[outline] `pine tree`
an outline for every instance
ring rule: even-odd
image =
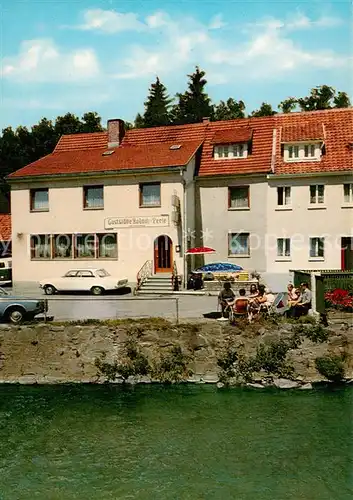
[[[169,113],[172,100],[168,95],[166,88],[157,76],[155,83],[152,83],[149,92],[148,98],[144,104],[145,110],[143,117],[143,126],[145,127],[164,126],[170,124],[170,117]]]
[[[188,75],[189,80],[188,89],[184,94],[177,94],[178,103],[173,107],[172,114],[173,123],[178,124],[196,123],[201,122],[204,117],[208,117],[212,119],[214,115],[214,108],[209,97],[205,91],[205,87],[208,81],[204,78],[205,72],[196,67],[195,73]]]

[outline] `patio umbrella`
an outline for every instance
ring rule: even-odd
[[[185,254],[190,255],[199,255],[212,254],[216,252],[213,248],[207,247],[193,247],[195,248],[188,249],[185,253]]]
[[[212,272],[210,273],[219,272],[236,272],[241,271],[244,269],[242,267],[233,263],[227,262],[213,262],[215,263],[210,263],[198,268],[196,271],[205,273]]]

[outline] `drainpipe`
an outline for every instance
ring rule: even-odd
[[[186,185],[186,181],[184,177],[184,173],[182,169],[180,169],[180,175],[182,179],[183,191],[183,208],[182,227],[183,239],[182,243],[183,255],[183,288],[186,289],[187,277],[187,266],[186,257],[185,253],[187,249],[187,237],[188,233],[187,228],[187,206]]]

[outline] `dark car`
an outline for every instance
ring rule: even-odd
[[[0,287],[0,317],[3,321],[10,322],[14,324],[18,324],[25,320],[33,320],[38,314],[46,314],[48,310],[48,301],[45,299],[38,299],[13,296],[4,289]]]

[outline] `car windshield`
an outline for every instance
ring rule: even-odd
[[[97,270],[96,274],[98,275],[96,276],[103,277],[110,276],[110,274],[104,269],[99,269],[100,270]]]
[[[62,277],[75,277],[77,275],[77,271],[71,271],[73,270],[69,271]]]
[[[9,295],[7,291],[4,289],[0,287],[0,296],[7,295]]]

